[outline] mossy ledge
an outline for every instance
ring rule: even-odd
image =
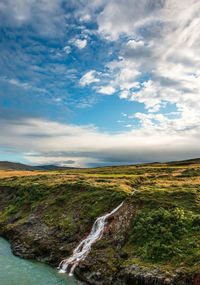
[[[63,173],[52,173],[53,181],[48,182],[49,177],[42,175],[5,178],[0,180],[0,235],[9,240],[14,254],[24,258],[35,259],[52,265],[57,266],[62,259],[70,255],[79,242],[88,234],[96,218],[112,210],[124,200],[123,207],[109,219],[103,236],[93,247],[88,257],[75,269],[75,274],[79,279],[88,284],[112,284],[116,285],[135,284],[176,284],[195,285],[200,284],[200,200],[199,175],[193,177],[190,184],[185,184],[186,177],[180,178],[181,173],[187,169],[180,172],[179,168],[168,169],[152,168],[146,171],[146,165],[144,170],[148,175],[143,175],[142,167],[135,167],[135,173],[121,176],[115,173],[113,175],[114,182],[117,178],[120,183],[112,183],[112,177],[106,173],[97,177],[93,184],[94,176],[77,178],[73,181],[63,181]],[[130,188],[137,185],[138,190],[134,196],[130,195]],[[198,172],[197,166],[195,165],[196,172]],[[173,177],[173,172],[178,174]]]

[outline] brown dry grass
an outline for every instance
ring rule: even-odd
[[[0,178],[4,178],[18,176],[16,177],[27,176],[32,176],[40,174],[44,174],[44,172],[36,171],[25,171],[9,170],[0,170]],[[45,176],[47,174],[53,174],[50,172],[45,172]]]

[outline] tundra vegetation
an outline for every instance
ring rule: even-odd
[[[181,162],[161,163],[106,167],[89,169],[64,169],[52,171],[36,171],[28,172],[8,170],[0,170],[0,223],[3,228],[3,234],[21,225],[35,214],[44,223],[50,227],[55,228],[75,244],[90,230],[93,223],[97,217],[115,208],[121,201],[126,200],[127,204],[132,204],[137,210],[127,231],[121,250],[120,257],[116,259],[114,249],[109,247],[105,250],[104,263],[109,264],[109,274],[116,271],[119,267],[130,266],[136,264],[146,269],[158,268],[164,272],[173,275],[176,270],[180,270],[186,274],[200,273],[200,158]],[[55,247],[55,241],[51,238],[52,253]],[[99,243],[102,247],[106,242],[103,237]],[[131,195],[133,187],[139,189],[135,194]],[[92,254],[99,248],[94,248]]]

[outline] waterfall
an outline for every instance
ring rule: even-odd
[[[107,218],[114,214],[116,212],[120,209],[124,202],[122,202],[122,203],[109,213],[106,214],[98,218],[97,218],[92,227],[91,231],[87,237],[79,243],[79,245],[74,249],[73,253],[70,257],[65,259],[61,261],[58,267],[60,273],[66,273],[69,267],[70,271],[69,269],[69,275],[72,276],[75,269],[78,264],[86,258],[90,251],[92,244],[93,244],[102,237],[104,229],[106,224]],[[132,191],[131,195],[132,195],[138,190],[134,188],[133,188]]]
[[[137,190],[137,189],[133,187],[132,190],[131,195],[134,195]]]
[[[72,255],[68,258],[61,261],[58,268],[60,273],[63,273],[68,272],[67,271],[70,266],[70,271],[69,275],[72,276],[75,269],[78,264],[86,258],[90,251],[92,244],[94,243],[102,237],[103,233],[106,223],[107,218],[114,214],[114,213],[118,211],[123,204],[125,202],[123,202],[112,211],[98,218],[97,218],[92,227],[91,231],[87,237],[83,240],[80,243],[74,250]]]

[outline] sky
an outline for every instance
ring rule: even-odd
[[[161,161],[169,161],[200,157],[200,32],[200,2],[196,0],[73,0],[0,0],[0,160],[16,161],[33,165],[50,164],[74,167],[91,167]]]

